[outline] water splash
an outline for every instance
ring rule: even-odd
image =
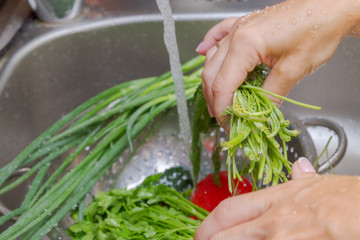
[[[312,9],[307,9],[306,14],[307,16],[311,16],[312,14]]]
[[[164,29],[164,40],[167,50],[169,54],[170,67],[172,75],[174,80],[176,92],[177,106],[180,126],[180,133],[185,145],[185,151],[189,151],[191,139],[190,123],[187,104],[182,70],[180,60],[177,42],[176,40],[175,25],[169,0],[156,0],[159,9],[163,17]]]

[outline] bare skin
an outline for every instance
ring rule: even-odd
[[[241,239],[246,240],[270,240],[324,239],[360,239],[360,230],[358,226],[360,222],[360,178],[352,176],[328,175],[321,176],[311,171],[307,172],[301,169],[297,161],[293,167],[293,180],[287,183],[256,192],[242,195],[225,200],[205,219],[196,232],[195,240]]]
[[[220,117],[224,109],[231,104],[234,91],[242,84],[248,72],[252,71],[256,65],[263,63],[272,69],[262,88],[275,93],[286,96],[298,82],[324,64],[332,56],[343,37],[347,35],[356,35],[358,31],[360,7],[359,1],[347,0],[288,0],[280,4],[257,11],[240,18],[230,18],[221,22],[208,31],[204,39],[197,49],[198,53],[206,55],[206,61],[203,73],[203,91],[208,104],[210,114],[218,119],[221,124]],[[280,99],[272,98],[275,103],[280,104]],[[218,47],[214,46],[219,42]]]
[[[360,12],[360,0],[289,0],[284,2],[250,14],[241,18],[229,18],[214,26],[207,34],[197,49],[198,53],[207,55],[203,73],[203,90],[210,114],[223,124],[222,113],[225,108],[232,103],[233,93],[242,83],[247,73],[260,63],[264,63],[272,70],[262,88],[275,93],[286,96],[298,82],[328,61],[343,38],[348,35],[357,36],[359,32]],[[277,239],[360,239],[360,181],[358,177],[333,175],[319,176],[303,161],[293,164],[292,181],[271,188],[225,200],[209,215],[199,227],[195,236],[195,240],[238,239]],[[280,99],[272,98],[275,103],[280,104]]]

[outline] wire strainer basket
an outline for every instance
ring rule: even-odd
[[[153,129],[156,123],[148,127],[152,134],[146,136],[140,136],[136,140],[140,147],[133,154],[128,149],[95,186],[87,198],[89,203],[92,199],[92,196],[96,194],[100,191],[106,191],[113,188],[133,188],[137,186],[148,176],[154,174],[163,172],[168,169],[180,166],[191,171],[191,166],[179,135],[180,130],[177,121],[177,112],[171,109],[161,121],[156,129]],[[335,152],[329,159],[318,166],[316,168],[319,173],[327,172],[331,168],[336,166],[341,160],[345,153],[347,142],[345,133],[342,127],[330,120],[321,118],[315,118],[300,120],[285,108],[280,108],[284,115],[291,123],[290,128],[297,129],[302,133],[288,142],[287,149],[289,161],[293,162],[302,156],[308,158],[313,164],[317,158],[317,153],[312,139],[307,130],[307,126],[323,126],[328,128],[335,132],[338,138],[338,146]],[[200,171],[199,180],[215,170],[211,159],[212,153],[208,146],[215,142],[215,134],[210,133],[203,137],[204,143],[202,149]],[[65,230],[74,222],[68,215],[46,236],[52,239],[68,239]],[[240,149],[237,155],[239,166],[246,159]],[[220,129],[220,141],[228,139],[226,133]],[[0,212],[5,213],[9,211],[0,201]],[[221,161],[221,170],[226,169],[225,161]],[[222,152],[220,156],[224,159],[226,158],[226,153]],[[259,183],[258,188],[268,187]],[[20,171],[17,175],[21,175]]]

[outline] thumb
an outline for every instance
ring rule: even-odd
[[[310,176],[316,173],[316,172],[310,161],[307,158],[301,157],[293,164],[292,169],[291,177],[293,180],[298,179],[305,177]]]

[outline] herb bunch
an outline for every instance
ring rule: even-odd
[[[259,65],[249,74],[244,82],[234,94],[232,106],[229,106],[224,112],[230,119],[230,128],[229,141],[221,142],[222,150],[227,152],[227,164],[229,176],[229,190],[232,191],[232,179],[239,178],[241,181],[241,176],[246,168],[251,175],[253,180],[253,185],[256,189],[256,182],[261,181],[263,185],[271,184],[274,185],[288,180],[284,170],[290,174],[292,163],[288,160],[286,143],[299,134],[299,131],[290,129],[290,121],[285,119],[283,114],[279,109],[264,93],[274,96],[301,106],[316,109],[321,109],[318,107],[298,102],[267,91],[261,88],[264,81],[269,72],[265,65]],[[239,171],[235,155],[237,148],[241,148],[246,158],[240,171]]]
[[[129,190],[123,189],[115,189],[105,193],[102,192],[98,193],[93,202],[90,203],[85,212],[83,221],[78,221],[78,217],[75,213],[73,217],[77,222],[69,228],[69,235],[74,239],[154,239],[158,240],[163,239],[193,239],[196,229],[201,222],[208,215],[207,211],[195,205],[174,189],[161,184],[157,185],[140,186],[134,189]]]

